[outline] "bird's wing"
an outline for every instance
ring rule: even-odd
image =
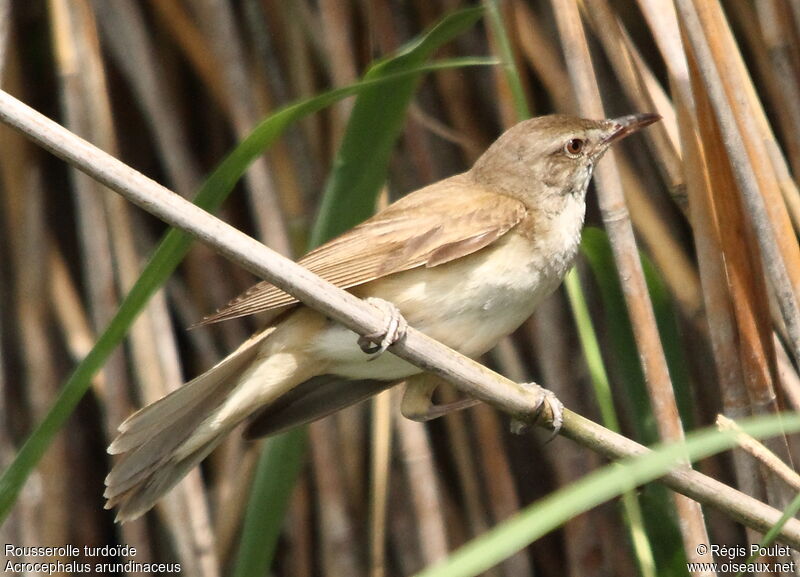
[[[480,188],[472,182],[465,173],[445,180],[420,190],[401,199],[358,226],[312,251],[297,262],[312,272],[341,288],[349,288],[399,272],[422,266],[434,267],[473,253],[489,245],[502,236],[522,220],[526,212],[525,206],[521,201]],[[264,281],[255,285],[220,309],[199,322],[198,326],[271,310],[296,303],[297,299],[268,282]]]

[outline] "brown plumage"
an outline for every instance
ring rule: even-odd
[[[640,115],[611,120],[594,121],[562,116],[549,116],[522,122],[502,135],[468,171],[411,193],[355,228],[309,253],[300,262],[313,272],[360,297],[392,302],[411,326],[470,357],[481,355],[524,322],[538,303],[558,286],[576,254],[585,210],[585,195],[594,164],[613,142],[658,119],[655,115]],[[424,419],[443,412],[430,406],[431,385],[418,368],[388,352],[378,356],[367,354],[357,344],[358,336],[303,305],[269,283],[260,283],[200,324],[281,308],[289,309],[218,364],[177,391],[138,411],[123,423],[108,452],[123,455],[106,478],[107,507],[118,507],[117,520],[126,521],[140,516],[214,448],[234,427],[249,420],[248,435],[270,434],[315,419],[372,395],[400,380],[410,378],[403,406],[407,416]]]
[[[484,189],[469,182],[467,174],[460,174],[424,188],[401,199],[365,222],[309,253],[297,262],[334,285],[347,289],[386,276],[421,266],[433,267],[472,253],[490,244],[522,220],[526,212],[526,206],[519,200]],[[215,313],[205,318],[194,326],[201,326],[252,314],[264,312],[295,303],[297,299],[264,280],[255,285]],[[459,216],[459,227],[445,226],[453,218],[454,198],[458,198],[463,205],[478,208]],[[479,207],[494,206],[490,212]]]

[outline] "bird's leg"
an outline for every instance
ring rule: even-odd
[[[374,354],[374,358],[385,352],[388,347],[402,338],[405,334],[408,326],[406,321],[396,306],[392,303],[382,299],[373,297],[369,297],[364,299],[370,304],[379,309],[384,315],[386,322],[385,329],[382,331],[362,336],[357,341],[362,351],[368,354]]]
[[[424,373],[407,379],[405,392],[401,404],[401,413],[408,419],[423,422],[437,418],[447,413],[465,409],[474,406],[481,401],[469,398],[441,405],[434,405],[431,399],[433,393],[442,381],[433,375]]]
[[[539,391],[542,395],[541,401],[537,409],[537,418],[546,402],[552,411],[553,417],[552,422],[553,432],[548,442],[558,434],[563,424],[563,414],[564,406],[553,392],[535,383],[522,383],[522,386]],[[511,424],[511,431],[516,434],[521,434],[530,428],[531,424],[520,420],[514,419]]]

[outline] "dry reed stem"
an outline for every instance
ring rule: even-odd
[[[746,391],[739,357],[737,329],[727,279],[718,222],[714,208],[714,188],[711,183],[712,174],[721,176],[713,180],[719,186],[725,186],[720,182],[724,173],[708,164],[716,163],[713,146],[711,160],[706,157],[700,136],[709,118],[704,112],[704,105],[701,97],[696,109],[690,109],[679,97],[678,107],[685,160],[687,188],[690,215],[699,267],[709,333],[724,412],[733,416],[749,414],[749,402]],[[765,498],[764,484],[752,460],[746,459],[739,453],[733,453],[733,463],[738,487],[749,495]],[[754,531],[748,531],[748,541],[752,544],[760,539]],[[698,122],[702,117],[703,125],[698,126]],[[692,74],[696,74],[695,68],[691,66]]]
[[[203,84],[207,89],[215,104],[227,114],[231,116],[230,105],[220,68],[216,64],[212,54],[201,32],[180,0],[150,0],[150,5],[159,21],[167,30],[171,39],[175,42],[195,72],[201,79]]]
[[[307,475],[301,475],[296,484],[291,499],[291,503],[287,514],[286,531],[287,547],[286,554],[287,575],[294,577],[310,577],[316,574],[312,565],[317,553],[312,533],[314,525],[311,519],[311,490]]]
[[[259,88],[258,76],[250,73],[243,43],[229,4],[215,0],[207,0],[194,5],[201,27],[207,36],[211,51],[211,57],[221,70],[226,103],[222,110],[227,110],[237,139],[243,139],[260,119],[261,114],[255,91]],[[245,176],[250,212],[260,237],[281,254],[291,254],[290,242],[285,227],[281,200],[276,185],[295,187],[294,177],[284,171],[273,172],[263,157],[255,162]],[[227,509],[230,514],[225,525],[228,529],[225,533],[226,545],[232,541],[236,518],[246,507],[246,490],[249,486],[251,470],[234,479],[222,477],[217,493],[217,510]],[[221,471],[244,459],[252,462],[244,443],[236,439],[228,439]],[[282,145],[275,148],[282,165],[289,166]],[[296,204],[288,203],[295,211],[299,208]],[[237,496],[233,501],[229,500],[232,494]]]
[[[233,118],[233,128],[239,140],[243,140],[260,119],[261,115],[257,108],[245,65],[247,61],[229,4],[221,0],[203,0],[196,3],[202,27],[208,39],[217,63],[221,68]],[[292,254],[278,196],[273,183],[271,171],[263,157],[254,162],[245,176],[251,215],[255,221],[259,236],[267,245],[284,255]]]
[[[781,119],[779,125],[786,143],[794,174],[800,174],[800,84],[798,80],[797,55],[797,31],[792,29],[790,19],[781,10],[778,3],[770,2],[760,2],[755,4],[757,19],[762,33],[758,38],[763,38],[766,54],[772,67],[764,67],[775,80],[776,88],[773,93],[776,98],[777,109]]]
[[[713,120],[713,114],[707,101],[698,91],[695,95],[702,138],[707,152],[706,157],[709,164],[713,195],[711,199],[716,217],[715,227],[720,231],[721,245],[737,329],[737,338],[745,385],[753,412],[775,412],[773,381],[774,372],[770,362],[774,355],[770,333],[763,329],[769,325],[770,318],[767,297],[767,288],[760,272],[760,254],[753,248],[756,243],[751,230],[747,225],[736,191],[736,184],[723,150],[716,146],[722,136]]]
[[[10,0],[0,0],[0,86],[4,86],[3,79],[7,57],[7,51],[9,35],[10,21]]]
[[[0,287],[9,306],[0,308],[0,314],[8,314],[2,320],[6,328],[19,326],[18,353],[22,365],[25,369],[25,386],[15,398],[5,394],[1,395],[0,407],[4,423],[27,426],[27,421],[38,417],[40,411],[34,406],[35,386],[42,386],[40,375],[47,365],[26,366],[25,362],[36,362],[36,347],[40,342],[31,338],[39,322],[37,307],[43,305],[35,300],[36,293],[31,294],[35,301],[26,303],[27,281],[24,275],[24,259],[33,257],[36,264],[35,255],[26,254],[25,244],[29,244],[25,232],[31,228],[26,217],[26,201],[29,193],[33,192],[27,212],[35,214],[41,190],[30,190],[34,175],[40,169],[39,162],[28,143],[18,134],[4,127],[0,132],[0,145],[5,153],[0,156],[1,200],[0,221],[6,253],[4,272],[8,271],[9,277]],[[22,542],[26,539],[40,539],[42,526],[43,490],[47,488],[40,477],[54,461],[50,458],[48,464],[43,462],[21,490],[16,511],[0,528],[4,535],[11,535]],[[5,77],[2,85],[11,91],[19,91],[21,87],[18,50],[12,38],[3,52]],[[0,439],[4,467],[13,460],[16,450],[13,426],[8,426]],[[31,319],[31,327],[25,326],[28,320],[25,316],[29,307],[38,315]],[[50,451],[56,454],[55,459],[59,461],[58,452],[64,448],[60,440]],[[3,378],[2,392],[6,393],[8,382]],[[38,267],[32,267],[28,274],[36,274]],[[4,369],[11,368],[3,356]],[[43,360],[49,364],[49,357]]]
[[[529,63],[540,76],[560,108],[575,112],[574,97],[569,87],[568,77],[554,46],[541,33],[533,12],[522,2],[513,2],[513,13],[505,15],[504,21],[517,23],[513,36]],[[471,413],[480,433],[476,437],[483,460],[481,470],[493,472],[486,476],[484,484],[495,521],[503,518],[516,507],[510,504],[517,500],[516,492],[511,485],[499,491],[496,485],[509,483],[509,476],[499,474],[508,470],[508,463],[496,447],[503,440],[496,428],[496,422],[484,407],[479,407]],[[526,371],[513,341],[509,338],[501,341],[491,354],[496,359],[504,374],[518,381],[527,381]],[[522,551],[504,562],[500,568],[508,575],[528,574],[531,570],[527,556]],[[473,505],[474,513],[470,516],[477,525],[472,529],[479,533],[484,520],[477,505]],[[470,481],[471,476],[466,472],[461,474],[465,488],[463,492],[468,495],[472,492],[477,492],[476,488],[471,491],[466,489],[476,484]],[[499,462],[491,463],[493,457],[497,457]],[[507,127],[514,123],[505,122]]]
[[[394,565],[398,568],[397,572],[401,575],[412,575],[422,569],[418,542],[417,523],[411,501],[403,465],[401,461],[400,451],[396,450],[397,455],[395,459],[399,461],[397,474],[393,475],[391,492],[394,497],[389,503],[388,515],[389,529],[389,549],[393,552]],[[454,528],[456,533],[460,532],[461,526],[452,522],[457,519],[461,523],[460,516],[452,516],[452,507],[448,493],[442,493],[444,515],[450,526]],[[455,541],[455,545],[464,541]]]
[[[721,414],[717,416],[717,425],[720,431],[733,431],[737,432],[737,441],[740,448],[760,461],[768,469],[785,482],[788,486],[796,491],[800,490],[800,476],[789,466],[763,444],[756,439],[742,431],[735,421]]]
[[[729,26],[718,2],[706,2],[698,13],[708,30],[709,45],[717,62],[728,98],[730,102],[760,190],[763,197],[767,216],[774,231],[778,248],[785,262],[789,280],[794,288],[795,300],[800,294],[800,252],[782,196],[766,142],[776,142],[759,98]]]
[[[504,427],[500,424],[498,413],[484,405],[479,405],[472,410],[470,415],[474,430],[473,434],[478,448],[480,460],[480,470],[487,473],[484,477],[484,490],[492,524],[496,525],[516,514],[521,508],[521,501],[516,489],[508,453],[501,449],[504,445]],[[523,549],[502,562],[499,568],[506,576],[530,575],[533,570],[526,550]]]
[[[78,289],[71,277],[64,257],[55,241],[51,239],[47,243],[50,248],[50,257],[48,265],[50,272],[50,299],[53,304],[53,313],[58,326],[62,331],[62,337],[73,362],[76,363],[83,359],[95,343],[96,337],[91,327],[87,312],[83,306]],[[92,388],[94,394],[101,404],[105,404],[105,391],[106,383],[101,372],[93,379]]]
[[[778,339],[778,335],[773,335],[777,356],[778,370],[783,391],[786,397],[787,406],[787,410],[800,411],[800,378],[787,353],[782,342]]]
[[[466,526],[467,536],[480,535],[488,529],[489,525],[486,515],[483,496],[481,489],[481,469],[478,465],[476,458],[473,439],[471,435],[470,416],[469,412],[459,411],[444,415],[444,423],[450,445],[450,455],[454,466],[457,472],[457,481],[460,497],[459,502]],[[457,393],[448,384],[444,384],[436,391],[440,403],[448,404],[459,400]]]
[[[293,2],[275,2],[273,6],[273,16],[270,20],[277,22],[276,26],[270,29],[275,35],[275,60],[283,56],[286,60],[284,67],[290,84],[294,89],[290,97],[303,98],[312,96],[317,90],[313,73],[315,59],[313,40],[321,37],[315,17],[311,12],[300,14],[300,4]],[[300,125],[313,157],[323,159],[329,158],[329,148],[326,143],[323,118],[305,119]]]
[[[785,102],[786,95],[782,92],[786,87],[780,84],[792,83],[791,79],[778,78],[772,69],[769,55],[758,24],[758,19],[747,3],[733,2],[729,7],[733,16],[743,32],[744,39],[750,46],[755,61],[754,74],[760,74],[764,88],[765,98],[773,104],[772,108],[778,116],[776,124],[779,128],[788,126],[791,132],[792,121],[790,117],[795,113],[786,110],[786,106],[797,107],[797,102]],[[800,221],[800,200],[796,185],[791,179],[786,159],[777,142],[762,106],[751,83],[741,58],[736,58],[737,64],[741,74],[753,114],[763,133],[762,137],[774,171],[795,229]],[[796,140],[798,136],[786,134],[785,128],[782,132],[785,140]],[[729,47],[734,45],[729,39],[727,43]],[[792,143],[788,142],[791,153]]]
[[[101,144],[105,148],[116,151],[116,142],[96,29],[88,5],[82,2],[69,3],[53,0],[51,4],[60,66],[67,117],[74,130]],[[118,305],[116,296],[117,274],[122,291],[127,291],[139,276],[138,262],[125,201],[117,196],[109,196],[97,183],[81,173],[76,173],[75,180],[84,233],[85,262],[92,268],[85,273],[89,283],[95,327],[102,327],[110,321]],[[182,563],[195,574],[211,577],[216,576],[218,563],[213,554],[210,525],[202,484],[198,473],[194,472],[189,481],[170,497],[171,514],[166,517],[167,525],[177,545]],[[177,364],[177,351],[168,333],[157,333],[152,326],[153,314],[156,310],[166,316],[163,299],[156,299],[152,304],[161,306],[142,316],[131,332],[133,357],[145,385],[153,393],[151,398],[159,398],[169,391],[164,385],[176,388],[181,382]],[[115,364],[107,376],[114,384],[106,393],[106,425],[109,437],[113,436],[116,426],[132,409],[126,393],[126,374],[122,352],[115,354]],[[162,360],[168,359],[171,350],[171,383],[168,379]],[[134,539],[133,530],[123,528],[123,532]]]
[[[654,110],[663,117],[659,124],[662,124],[668,140],[668,146],[672,148],[677,156],[682,157],[682,151],[680,147],[679,129],[677,123],[677,117],[671,95],[662,86],[655,73],[646,63],[644,56],[637,50],[636,46],[627,31],[623,30],[623,38],[628,46],[635,67],[643,85],[642,89],[647,93]],[[677,203],[685,210],[685,197],[682,203]],[[680,191],[673,190],[669,192],[674,196]],[[662,162],[657,157],[655,161]]]
[[[619,173],[612,159],[598,165],[595,171],[600,210],[609,238],[631,322],[650,399],[660,436],[665,440],[679,440],[683,438],[683,429],[679,417],[673,389],[648,292],[628,211],[624,201]],[[601,118],[605,116],[577,6],[573,0],[553,0],[554,10],[567,61],[567,65],[582,113],[587,116]],[[698,503],[679,495],[674,495],[687,559],[701,561],[696,544],[709,542],[702,511]]]
[[[718,164],[712,147],[711,158],[707,158],[701,138],[706,122],[698,126],[699,119],[704,119],[702,101],[695,110],[690,110],[680,98],[678,108],[683,146],[686,151],[685,165],[690,214],[703,291],[705,309],[719,382],[725,384],[721,389],[723,403],[728,411],[743,414],[748,404],[737,347],[737,329],[730,297],[723,255],[722,239],[714,202],[714,187],[711,182],[712,176],[719,187],[724,185],[725,173],[716,168]]]
[[[496,104],[502,126],[509,127],[517,123],[520,119],[515,100],[514,90],[509,81],[509,76],[503,67],[510,67],[516,70],[522,82],[523,87],[528,84],[525,80],[525,68],[519,65],[519,55],[514,51],[519,44],[511,39],[517,30],[509,28],[505,31],[509,37],[511,55],[513,62],[503,62],[498,66],[491,69],[494,81],[494,92],[496,96]],[[510,3],[493,0],[486,0],[484,4],[487,12],[487,19],[491,19],[490,11],[497,10],[503,23],[513,21],[509,14]],[[495,55],[504,54],[499,44],[503,40],[497,37],[494,27],[487,22],[486,29],[489,53]]]
[[[449,104],[436,112],[437,117],[413,103],[410,112],[415,119],[440,138],[456,143],[462,148],[462,153],[468,164],[472,164],[491,142],[481,127],[479,119],[474,113],[476,103],[467,76],[456,70],[443,70],[436,73],[432,78],[442,101]],[[419,8],[424,20],[423,24],[429,26],[435,23],[442,11],[429,2],[418,2]],[[456,55],[458,50],[447,44],[438,51],[441,58],[448,58]],[[446,117],[450,126],[439,120],[439,116]]]
[[[689,74],[675,5],[673,0],[637,0],[639,7],[643,14],[655,42],[666,65],[672,83],[672,87],[677,96],[687,103],[691,102],[691,92],[689,84]]]
[[[574,324],[568,313],[566,299],[560,297],[547,299],[537,308],[529,327],[532,340],[536,343],[533,354],[542,372],[543,380],[565,404],[589,415],[597,412],[594,401],[589,399],[582,389],[589,386],[585,364],[574,362],[574,336],[560,328]],[[594,509],[568,521],[564,527],[565,535],[564,544],[570,577],[581,577],[598,573],[598,568],[595,559],[605,557],[605,553],[614,549],[610,545],[616,537],[624,538],[609,531],[597,530],[600,526],[611,525],[604,512],[598,509]],[[555,438],[544,452],[553,471],[557,486],[566,486],[601,466],[601,459],[596,455],[588,454],[576,445]],[[569,387],[568,383],[578,383]]]
[[[579,0],[582,12],[592,26],[593,31],[600,41],[625,94],[637,110],[661,112],[656,105],[656,100],[647,89],[655,83],[647,84],[643,75],[649,71],[643,60],[634,55],[635,48],[612,9],[607,0],[593,0],[589,7],[584,0]],[[644,132],[643,137],[651,147],[658,166],[662,169],[669,190],[680,189],[683,181],[680,163],[680,155],[667,131],[674,131],[674,126],[663,119],[650,130]]]
[[[285,137],[274,143],[269,152],[272,162],[273,176],[280,199],[291,244],[297,251],[298,240],[305,232],[310,210],[307,204],[306,191],[319,189],[321,179],[316,162],[311,164],[302,161],[311,157],[308,145],[303,139],[300,131],[295,128],[289,128]],[[291,101],[284,82],[280,75],[280,67],[273,50],[270,30],[266,24],[266,17],[261,11],[262,7],[259,0],[245,0],[244,26],[249,37],[248,44],[252,45],[252,61],[249,66],[250,76],[259,110],[274,110]]]
[[[800,312],[791,278],[772,229],[764,199],[761,195],[742,135],[737,128],[737,118],[724,92],[724,87],[701,21],[695,8],[689,0],[676,0],[688,38],[693,50],[723,137],[722,141],[730,159],[738,187],[741,192],[744,205],[754,228],[767,275],[775,292],[789,335],[794,359],[800,359]],[[747,116],[739,115],[739,121]]]
[[[24,187],[13,189],[25,199],[16,205],[17,211],[9,211],[9,237],[17,240],[13,243],[11,258],[12,293],[15,297],[12,308],[17,314],[17,324],[20,328],[21,356],[26,368],[26,391],[22,400],[27,406],[30,419],[37,423],[46,414],[50,400],[57,392],[56,385],[60,377],[54,364],[57,352],[48,336],[48,302],[46,298],[46,269],[44,204],[43,189],[38,164],[33,162],[20,166],[27,174],[21,175],[26,181]],[[70,479],[60,473],[69,468],[67,436],[61,432],[40,462],[32,480],[33,491],[30,495],[33,514],[22,519],[28,530],[47,542],[67,542],[69,534],[69,512],[67,508],[70,491]],[[56,557],[32,557],[29,561],[56,562]]]
[[[797,300],[796,278],[800,273],[796,264],[800,255],[795,239],[776,238],[776,230],[791,230],[790,224],[762,142],[762,132],[753,117],[757,99],[718,4],[709,1],[698,6],[682,1],[677,4],[702,80],[698,85],[705,88],[719,131],[718,137],[711,142],[723,142],[730,163],[746,217],[745,234],[755,234],[757,242],[750,242],[752,260],[760,258],[777,299],[795,355],[800,355],[800,311]],[[751,345],[756,345],[762,361],[756,363],[746,350],[742,352],[745,379],[753,410],[772,412],[777,409],[774,380],[777,376],[777,365],[772,347],[772,334],[762,321],[769,318],[765,281],[756,282],[755,291],[746,302],[755,308],[755,318],[740,316],[739,298],[734,294],[733,299],[740,325],[740,334],[754,334]],[[790,492],[768,475],[765,479],[769,502],[783,509],[792,499]],[[769,441],[770,449],[790,460],[786,438],[780,438]],[[753,373],[762,378],[753,381],[749,378]],[[747,279],[745,286],[752,286],[752,279]],[[725,230],[731,224],[725,218]],[[754,364],[767,365],[760,370]],[[741,98],[741,88],[748,99]],[[721,206],[733,206],[732,201]],[[751,327],[745,323],[759,323]]]
[[[218,466],[213,468],[217,473],[214,485],[214,515],[215,542],[217,555],[223,567],[230,566],[233,558],[238,552],[238,540],[240,536],[243,522],[250,499],[250,494],[256,469],[264,442],[247,442],[239,436],[222,446],[223,456]],[[237,475],[227,474],[232,470],[237,470]],[[233,466],[234,458],[239,460]]]
[[[514,16],[507,21],[516,24],[516,34],[521,54],[543,84],[554,102],[557,102],[562,109],[572,111],[577,109],[570,83],[559,54],[556,48],[543,31],[538,18],[523,0],[513,0]]]
[[[484,491],[488,505],[490,520],[496,524],[512,516],[522,507],[522,500],[517,489],[508,452],[500,449],[505,446],[505,438],[503,428],[496,413],[487,407],[479,405],[469,413],[475,432],[473,436],[479,452]],[[498,343],[489,355],[501,373],[518,382],[527,382],[531,380],[522,355],[513,337],[506,337]],[[502,572],[510,577],[531,574],[532,568],[527,550],[522,550],[504,561],[499,567]]]
[[[796,233],[800,230],[800,192],[797,185],[788,169],[786,162],[777,144],[774,140],[767,141],[768,150],[782,194]]]
[[[682,439],[682,430],[678,421],[671,384],[656,328],[655,321],[646,287],[627,209],[624,202],[619,175],[613,160],[607,160],[595,170],[600,207],[610,240],[642,360],[662,438],[669,439]],[[554,0],[553,5],[573,85],[578,96],[582,114],[591,117],[605,117],[596,83],[590,65],[591,61],[576,6],[571,0]]]
[[[702,298],[700,284],[696,269],[677,235],[678,226],[670,226],[670,218],[649,191],[647,187],[626,157],[619,156],[617,160],[623,184],[626,203],[630,211],[633,224],[648,249],[649,254],[685,317],[695,322],[699,321],[702,314]],[[685,189],[685,182],[680,187]]]
[[[354,37],[352,29],[353,15],[348,4],[332,0],[325,0],[319,4],[319,20],[322,31],[326,60],[333,86],[339,87],[352,83],[357,79],[356,51],[351,42]],[[338,450],[347,491],[347,501],[354,516],[364,518],[363,511],[365,488],[365,471],[363,455],[365,405],[359,405],[341,410],[333,417],[339,436]],[[332,117],[331,158],[339,147],[354,101],[349,99],[338,102],[332,109]]]
[[[345,492],[344,496],[352,516],[363,519],[367,514],[365,510],[367,503],[364,497],[367,493],[367,464],[364,458],[364,446],[367,439],[367,431],[366,422],[369,403],[359,403],[336,413],[330,418],[336,429],[338,441],[337,446],[338,460],[344,476],[343,480]]]
[[[404,467],[411,498],[410,506],[414,512],[417,527],[418,547],[421,565],[425,567],[444,560],[449,552],[446,525],[442,515],[443,508],[440,503],[440,490],[427,431],[423,424],[400,417],[393,420],[397,431],[398,447]]]
[[[50,0],[53,40],[65,123],[74,133],[82,135],[114,153],[116,149],[112,136],[108,132],[109,124],[104,117],[110,113],[102,97],[107,93],[91,18],[85,11],[87,7],[81,1],[71,5],[62,0]],[[73,171],[71,175],[75,191],[75,199],[81,249],[85,256],[83,269],[89,297],[89,313],[95,330],[109,322],[118,306],[116,282],[113,266],[112,242],[106,212],[106,191],[94,180],[79,171]],[[124,395],[128,380],[122,353],[117,353],[107,369],[108,377],[118,384],[108,395],[110,418],[118,423],[131,408]],[[95,88],[100,93],[94,98]],[[109,431],[115,430],[109,423]]]
[[[319,513],[318,520],[318,529],[320,557],[323,574],[327,576],[350,575],[357,577],[365,574],[364,569],[358,561],[365,557],[359,549],[361,542],[356,540],[352,517],[348,514],[348,509],[342,469],[337,454],[337,436],[333,419],[322,419],[309,425],[309,449],[316,483],[314,493]]]
[[[495,347],[487,355],[492,362],[496,364],[502,373],[512,380],[519,382],[526,382],[530,380],[525,360],[513,335],[502,338]]]
[[[99,142],[106,148],[115,151],[108,131],[110,114],[102,99],[107,94],[94,25],[85,2],[66,3],[58,0],[50,0],[49,7],[52,24],[53,44],[62,106],[67,125],[74,131]],[[118,305],[116,281],[114,272],[111,233],[106,216],[107,203],[102,186],[81,172],[72,172],[80,247],[84,258],[83,269],[89,301],[89,315],[94,328],[105,326],[111,319]],[[118,351],[110,359],[104,370],[104,377],[114,386],[106,388],[104,400],[106,436],[112,435],[116,424],[131,410],[131,404],[127,394],[129,382],[122,351]],[[141,528],[133,527],[122,529],[122,536],[136,546],[140,546],[146,559],[150,545]]]
[[[179,117],[172,112],[178,109],[176,95],[166,77],[164,69],[145,27],[140,4],[127,2],[114,6],[102,0],[94,0],[92,4],[104,44],[115,63],[130,84],[130,88],[142,110],[142,116],[153,134],[155,145],[173,187],[183,196],[189,196],[198,188],[200,181],[200,170],[190,152],[191,148],[182,127],[178,125]]]
[[[456,131],[426,112],[417,104],[412,102],[409,106],[409,118],[420,125],[426,130],[440,139],[458,146],[462,149],[465,157],[473,160],[477,158],[486,147],[481,147],[463,133]],[[449,93],[443,98],[450,98]]]
[[[393,409],[398,400],[396,387],[377,394],[371,401],[372,423],[370,431],[370,489],[369,550],[368,573],[369,577],[384,577],[386,573],[387,554],[386,547],[388,531],[387,522],[387,506],[389,499],[391,469]]]
[[[422,182],[433,182],[439,177],[434,164],[434,157],[432,145],[428,134],[419,123],[407,120],[405,125],[402,151],[414,174]],[[372,10],[377,12],[388,11],[386,15],[375,19],[374,32],[378,41],[377,46],[373,48],[373,52],[376,57],[381,57],[398,49],[401,45],[401,41],[396,29],[402,26],[403,15],[394,11],[384,2],[373,2]]]
[[[343,86],[354,82],[357,77],[357,67],[354,59],[355,47],[350,43],[353,38],[352,21],[353,16],[349,4],[335,0],[321,0],[319,4],[319,16],[321,21],[329,68],[333,86]],[[331,140],[332,152],[338,149],[343,131],[354,103],[349,99],[336,104],[334,108],[334,124],[333,128],[334,136]]]

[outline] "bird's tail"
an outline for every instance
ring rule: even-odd
[[[123,522],[137,518],[152,507],[158,499],[168,491],[219,444],[223,437],[247,415],[242,406],[248,401],[258,402],[253,397],[254,388],[251,375],[257,368],[256,358],[264,354],[263,341],[276,329],[270,328],[256,335],[211,369],[170,394],[136,412],[120,425],[118,435],[108,449],[108,453],[123,455],[105,479],[106,508],[118,507],[116,520]],[[232,398],[237,404],[239,410],[230,411]]]

